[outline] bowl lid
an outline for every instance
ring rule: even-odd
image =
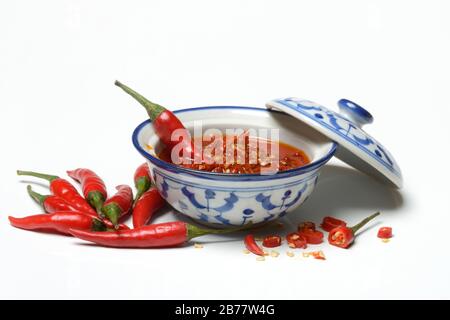
[[[400,168],[391,154],[386,148],[362,129],[362,126],[373,122],[373,117],[369,112],[359,105],[347,99],[342,99],[337,102],[341,113],[335,112],[314,102],[307,100],[295,98],[287,98],[285,99],[276,99],[267,103],[266,107],[270,109],[277,109],[286,113],[305,123],[339,144],[338,150],[335,155],[344,162],[361,171],[378,178],[385,182],[398,188],[402,187],[403,180]]]

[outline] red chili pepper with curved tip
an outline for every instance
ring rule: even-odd
[[[348,248],[354,241],[356,232],[371,220],[380,214],[380,212],[378,212],[366,218],[356,225],[352,227],[340,226],[330,231],[328,238],[329,243],[332,245],[343,248]]]
[[[146,191],[138,201],[134,207],[132,215],[133,219],[133,227],[138,228],[144,226],[153,216],[155,212],[162,208],[165,204],[165,200],[161,196],[156,188],[151,188],[150,190]]]
[[[325,216],[327,217],[324,217],[322,222],[321,224],[321,228],[327,232],[329,232],[333,229],[340,226],[345,226],[347,225],[345,221],[329,216]]]
[[[101,215],[101,209],[103,204],[107,197],[107,191],[104,182],[96,173],[89,169],[83,168],[77,168],[79,169],[71,170],[67,171],[67,174],[72,178],[81,184],[83,194],[85,198],[93,208],[95,208],[98,214]]]
[[[8,217],[11,224],[15,227],[28,230],[49,230],[58,232],[64,234],[70,235],[69,230],[78,229],[87,230],[106,231],[107,229],[105,225],[99,219],[90,217],[82,213],[68,212],[57,212],[49,214],[41,214],[18,218],[10,216]]]
[[[150,189],[151,185],[151,181],[149,169],[147,163],[142,163],[136,170],[134,176],[134,181],[137,192],[134,203],[136,205],[137,202],[140,198],[146,191]]]
[[[133,194],[132,190],[129,186],[125,185],[120,185],[116,187],[117,193],[106,201],[101,209],[103,214],[108,218],[117,229],[119,220],[121,218],[130,212],[132,207],[133,201]]]
[[[22,171],[18,170],[17,173],[18,175],[31,176],[47,180],[50,184],[50,190],[52,194],[60,197],[67,201],[81,212],[88,212],[96,214],[96,213],[85,199],[80,195],[75,187],[68,181],[57,176],[53,175],[44,174],[28,171]]]
[[[263,256],[264,256],[264,251],[260,248],[256,242],[253,234],[248,234],[244,239],[244,243],[247,249],[248,250],[256,255]]]
[[[97,232],[81,230],[69,230],[72,235],[83,240],[92,242],[103,246],[125,248],[140,248],[169,247],[178,246],[183,244],[194,238],[209,234],[224,234],[244,229],[245,227],[221,230],[214,230],[202,228],[180,221],[169,222],[144,226],[140,228],[127,230],[122,230],[114,232]]]
[[[62,198],[58,196],[52,195],[43,195],[36,192],[32,190],[32,188],[29,184],[27,187],[27,191],[31,198],[41,205],[46,213],[51,213],[59,211],[66,211],[79,212],[79,210]]]
[[[156,133],[163,143],[171,150],[179,143],[183,143],[181,150],[183,151],[184,157],[193,158],[194,146],[189,133],[180,120],[173,113],[162,106],[151,102],[141,95],[127,86],[115,80],[115,85],[119,87],[139,102],[146,110],[153,124]],[[181,141],[172,139],[172,134],[177,130],[189,139],[184,139]]]

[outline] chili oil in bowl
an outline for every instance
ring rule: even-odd
[[[219,227],[229,227],[242,225],[251,222],[255,224],[267,222],[283,216],[299,207],[313,191],[321,169],[335,153],[337,145],[321,134],[312,130],[289,115],[275,111],[251,107],[213,106],[178,110],[174,112],[189,131],[193,130],[194,124],[201,122],[203,129],[218,129],[224,132],[228,129],[242,128],[247,129],[279,129],[280,157],[279,171],[271,174],[254,173],[249,167],[232,171],[221,166],[216,166],[207,171],[198,169],[203,167],[172,164],[164,153],[164,147],[155,132],[150,119],[142,123],[133,132],[133,143],[136,148],[146,159],[156,187],[165,200],[176,210],[201,223]],[[292,166],[285,165],[281,162],[285,158],[293,161]],[[301,162],[301,166],[295,165]]]

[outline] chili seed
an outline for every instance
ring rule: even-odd
[[[251,252],[249,250],[245,249],[243,251],[244,254],[248,254]]]
[[[196,243],[194,244],[194,248],[199,249],[203,248],[203,245]]]
[[[286,252],[287,256],[292,257],[294,257],[294,253],[290,251],[288,251]]]
[[[383,238],[382,241],[383,243],[387,243],[390,242],[390,239],[386,238]]]
[[[278,252],[274,250],[272,250],[270,254],[272,257],[278,257],[279,256],[279,252]]]
[[[258,261],[265,261],[265,257],[264,256],[260,256],[255,259]]]

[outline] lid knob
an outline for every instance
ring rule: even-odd
[[[373,123],[373,116],[365,109],[359,105],[347,99],[340,99],[338,102],[339,109],[341,114],[349,120],[355,123],[358,127],[362,127],[363,125]]]

